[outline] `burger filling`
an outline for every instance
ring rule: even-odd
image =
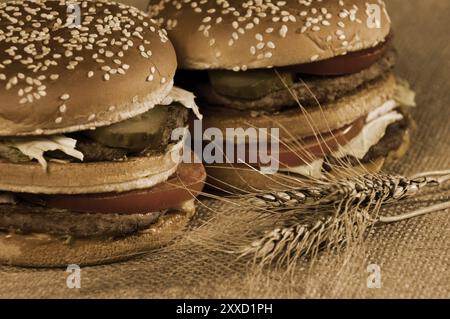
[[[206,176],[201,164],[180,164],[176,173],[165,182],[160,183],[151,188],[120,193],[89,194],[81,195],[55,195],[0,192],[0,231],[12,234],[43,234],[63,238],[112,238],[125,236],[146,230],[163,216],[173,212],[192,213],[194,206],[194,199],[202,190]],[[45,170],[49,163],[126,161],[132,157],[141,157],[165,154],[182,141],[173,141],[171,136],[174,129],[187,127],[189,108],[201,118],[192,94],[174,87],[168,97],[158,106],[139,116],[116,124],[87,131],[51,136],[0,138],[0,160],[19,163],[39,162]]]
[[[205,74],[187,71],[181,72],[177,79],[179,83],[196,92],[205,105],[221,105],[238,110],[250,110],[260,112],[272,112],[297,107],[299,101],[305,107],[315,107],[319,104],[325,104],[351,94],[367,85],[384,77],[391,71],[395,64],[396,56],[395,49],[386,44],[387,48],[383,55],[372,64],[356,72],[337,75],[328,76],[299,73],[300,66],[287,68],[269,69],[260,69],[237,72],[222,70],[212,70]],[[292,98],[294,93],[298,100]]]
[[[173,105],[171,106],[159,106],[138,117],[120,123],[90,131],[85,131],[56,136],[30,138],[26,137],[4,138],[0,139],[0,158],[15,163],[23,163],[36,160],[46,168],[48,161],[83,162],[123,161],[132,156],[144,156],[165,153],[167,148],[173,141],[170,140],[172,130],[187,125],[188,110],[181,106]]]
[[[6,204],[0,205],[0,230],[13,232],[23,234],[36,233],[53,235],[58,236],[71,236],[79,238],[89,237],[104,236],[112,237],[119,236],[124,236],[141,231],[150,227],[150,225],[156,222],[163,212],[155,212],[144,214],[129,214],[125,215],[115,214],[86,213],[82,214],[62,209],[51,208],[37,205],[33,205],[24,201],[15,201],[15,204]]]
[[[325,153],[312,159],[306,160],[307,163],[299,165],[289,165],[283,168],[282,171],[296,173],[302,175],[320,178],[324,171],[331,169],[334,165],[355,166],[361,163],[367,164],[382,158],[388,157],[393,150],[401,150],[402,145],[407,141],[407,131],[409,127],[410,121],[397,102],[392,99],[368,115],[363,126],[356,135],[334,148],[329,146]]]
[[[163,216],[172,212],[176,213],[191,214],[194,209],[194,199],[202,190],[206,176],[202,164],[180,164],[176,176],[171,177],[168,181],[157,185],[150,189],[138,190],[121,193],[89,194],[85,195],[38,195],[22,193],[0,193],[0,231],[9,233],[28,234],[34,233],[43,234],[65,238],[116,238],[134,234],[146,230]]]
[[[165,153],[170,145],[175,142],[171,140],[171,134],[173,130],[187,125],[188,109],[193,109],[196,116],[201,117],[194,102],[194,96],[190,93],[175,87],[170,94],[162,104],[139,116],[116,124],[87,131],[44,137],[22,137],[0,138],[0,159],[15,163],[22,163],[37,161],[46,169],[47,161],[66,162],[91,162],[114,161],[125,161],[128,157],[139,156],[148,156]]]
[[[158,106],[146,113],[136,118],[120,123],[90,131],[81,132],[69,135],[73,138],[77,140],[77,149],[84,154],[83,162],[115,161],[124,160],[131,156],[142,156],[166,153],[165,152],[169,144],[174,143],[171,140],[171,134],[174,129],[187,125],[188,110],[182,106],[176,105],[169,106]],[[59,154],[53,153],[48,154],[53,158],[70,160],[66,154],[59,152]]]
[[[214,116],[215,111],[227,108],[233,110],[234,117],[255,118],[276,114],[290,116],[285,111],[292,111],[300,105],[307,110],[321,106],[326,114],[326,108],[336,101],[367,89],[391,77],[396,60],[396,52],[388,37],[385,42],[375,47],[322,61],[273,69],[258,69],[234,72],[226,70],[194,71],[184,71],[177,79],[180,84],[194,91],[205,104],[204,112]],[[379,158],[386,157],[390,152],[399,148],[403,143],[408,128],[407,107],[415,106],[414,93],[409,89],[409,85],[402,81],[397,81],[396,94],[393,98],[367,116],[346,127],[337,129],[331,132],[320,132],[320,136],[298,137],[288,145],[280,145],[279,161],[282,170],[307,175],[320,176],[323,170],[333,163],[368,163]],[[281,136],[281,141],[292,140],[292,136]]]

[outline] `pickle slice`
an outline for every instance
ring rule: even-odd
[[[211,84],[217,93],[227,96],[246,99],[255,99],[263,97],[275,91],[277,91],[293,85],[293,74],[285,72],[280,72],[279,75],[272,69],[257,69],[259,70],[254,70],[235,72],[234,71],[220,70],[209,71],[209,77]]]
[[[96,130],[85,132],[92,139],[104,145],[115,148],[123,148],[132,151],[139,151],[154,145],[156,148],[159,144],[168,118],[168,107],[164,106],[158,106],[153,109],[137,117],[118,123],[109,126],[97,128]]]

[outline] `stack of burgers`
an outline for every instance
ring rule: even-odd
[[[189,135],[188,122],[202,118],[189,90],[198,96],[203,116],[202,130],[213,129],[226,139],[214,149],[224,152],[206,167],[210,183],[218,188],[235,191],[280,188],[297,183],[305,176],[319,178],[333,174],[378,172],[386,162],[405,154],[411,125],[406,108],[414,105],[414,95],[406,83],[393,76],[396,54],[393,46],[390,20],[382,0],[371,3],[361,0],[249,1],[227,0],[196,1],[184,0],[152,0],[149,11],[152,19],[138,9],[122,4],[99,0],[74,3],[59,1],[8,1],[0,4],[0,243],[0,262],[28,266],[58,266],[95,264],[116,261],[140,254],[169,242],[180,232],[195,211],[194,201],[205,184],[206,170],[182,147]],[[249,154],[264,143],[268,144],[271,159],[276,162],[277,171],[269,174],[260,158],[253,160]],[[251,128],[280,131],[275,141],[267,136],[246,136]],[[208,144],[209,136],[193,129],[194,142]],[[178,57],[180,68],[175,81],[181,88],[173,86]],[[224,150],[230,145],[234,151],[231,159]],[[234,136],[227,136],[228,129],[234,129]],[[235,150],[245,149],[243,156]]]
[[[189,108],[198,114],[192,94],[172,86],[177,64],[174,48],[164,32],[145,14],[132,7],[105,1],[83,1],[75,5],[61,1],[9,1],[0,5],[0,262],[25,266],[58,266],[95,264],[119,260],[143,253],[168,242],[181,231],[195,210],[194,200],[204,186],[205,174],[202,164],[180,164],[184,135],[174,140],[171,133],[175,128],[186,132]]]
[[[166,29],[177,52],[179,64],[183,71],[177,73],[176,83],[195,92],[204,115],[203,128],[219,128],[226,137],[226,128],[280,128],[279,149],[274,156],[279,162],[281,174],[271,175],[264,174],[260,163],[247,162],[247,158],[226,158],[223,163],[208,164],[207,171],[211,183],[222,189],[241,190],[277,186],[285,187],[289,175],[319,178],[330,172],[338,174],[360,172],[378,172],[386,161],[403,155],[407,147],[410,123],[405,106],[414,106],[414,94],[403,81],[397,80],[392,71],[397,56],[392,43],[391,23],[383,1],[341,0],[302,1],[234,0],[191,1],[187,0],[154,0],[150,6],[150,16]],[[228,138],[237,143],[236,135]],[[247,150],[251,142],[246,139]]]

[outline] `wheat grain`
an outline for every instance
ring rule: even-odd
[[[416,195],[425,187],[438,186],[445,181],[449,180],[448,175],[441,178],[422,176],[410,179],[400,176],[378,174],[332,181],[316,184],[310,187],[305,187],[278,192],[255,194],[246,200],[253,205],[269,212],[276,213],[282,212],[289,215],[282,225],[268,232],[248,246],[238,251],[241,257],[253,255],[255,261],[259,261],[259,265],[269,265],[275,262],[280,265],[285,261],[289,266],[293,264],[302,256],[314,256],[322,247],[337,248],[342,244],[361,237],[369,227],[379,223],[384,223],[401,220],[448,208],[450,203],[395,217],[380,217],[379,213],[383,205],[397,202]]]
[[[396,201],[416,195],[422,189],[429,186],[437,186],[438,184],[435,179],[423,177],[414,179],[410,179],[400,176],[386,175],[381,174],[377,175],[367,175],[351,179],[347,179],[325,182],[314,186],[275,192],[258,194],[254,194],[248,199],[248,203],[259,208],[277,208],[276,212],[282,209],[292,209],[292,207],[310,205],[324,205],[337,204],[343,201],[356,201],[362,203],[367,203],[381,199],[383,204]]]
[[[356,238],[360,238],[368,227],[374,224],[375,220],[366,212],[362,211],[350,211],[340,214],[314,212],[307,212],[298,217],[296,221],[292,220],[283,227],[278,227],[267,233],[259,239],[254,241],[248,246],[237,252],[241,258],[252,254],[255,261],[260,265],[270,265],[274,263],[281,265],[286,264],[289,266],[295,263],[302,256],[313,258],[322,249],[337,249],[343,244]],[[353,228],[349,234],[349,224]]]

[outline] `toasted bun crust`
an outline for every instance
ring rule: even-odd
[[[182,211],[174,212],[161,217],[157,223],[144,232],[131,236],[119,239],[75,239],[73,243],[67,244],[61,239],[45,235],[23,235],[0,233],[0,264],[6,264],[25,267],[66,267],[72,264],[83,266],[105,264],[129,259],[135,256],[143,254],[153,249],[166,245],[182,232],[189,220],[196,211],[192,200]]]
[[[377,1],[370,7],[366,0],[302,1],[295,0],[279,1],[253,1],[231,0],[220,1],[160,0],[150,5],[150,15],[166,28],[176,49],[180,66],[187,69],[226,69],[241,70],[308,63],[326,59],[350,52],[372,47],[384,40],[389,33],[391,24],[383,1]],[[373,20],[370,8],[374,11],[374,15],[379,20]]]
[[[68,26],[73,19],[67,18],[71,12],[77,13],[77,9],[59,1],[16,1],[0,4],[0,15],[2,22],[0,26],[0,49],[3,55],[0,65],[0,136],[8,136],[52,134],[82,130],[118,122],[145,112],[161,101],[171,89],[177,64],[174,48],[163,31],[156,26],[154,22],[136,8],[105,1],[83,1],[79,7],[81,17],[79,26]]]
[[[280,136],[283,141],[288,140],[294,137],[312,136],[318,132],[326,132],[344,127],[344,126],[352,123],[375,109],[394,96],[396,79],[391,73],[388,77],[370,85],[366,88],[358,90],[357,93],[344,97],[326,105],[322,105],[322,108],[308,108],[303,112],[300,108],[296,108],[267,116],[263,116],[251,117],[250,112],[244,112],[230,109],[223,107],[217,107],[211,106],[204,109],[203,127],[207,128],[209,127],[220,128],[224,133],[227,128],[237,128],[241,127],[245,129],[251,127],[274,128],[280,128]],[[288,129],[289,135],[284,131]]]
[[[65,163],[49,163],[47,172],[38,163],[15,164],[0,160],[0,191],[7,191],[21,193],[50,194],[82,194],[116,192],[123,192],[137,189],[148,188],[165,181],[177,171],[181,143],[165,154],[145,157],[134,157],[122,162]]]

